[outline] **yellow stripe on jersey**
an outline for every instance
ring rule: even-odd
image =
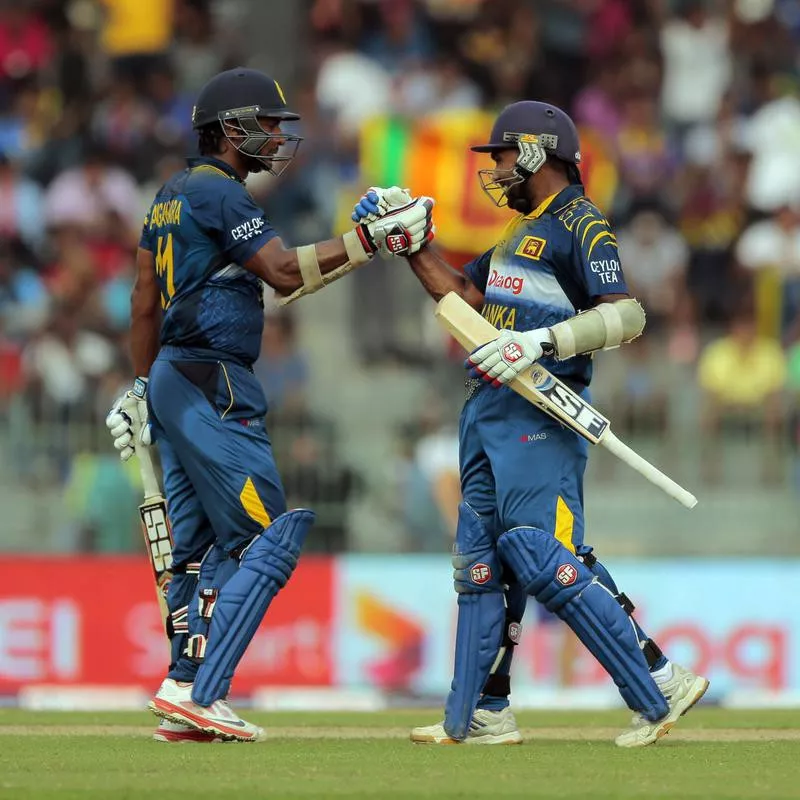
[[[270,526],[271,520],[259,496],[252,479],[248,477],[240,494],[240,500],[244,509],[250,518],[257,522],[264,528]]]
[[[560,495],[557,500],[555,529],[555,537],[566,549],[575,555],[575,547],[572,540],[574,525],[574,516],[564,500]]]
[[[222,369],[229,393],[230,400],[229,404],[221,416],[221,419],[223,419],[231,409],[234,403],[234,396],[228,374],[227,370],[223,362],[219,362],[219,364]]]
[[[192,168],[192,171],[208,171],[217,173],[225,177],[230,179],[235,180],[235,178],[223,170],[213,165],[209,164],[202,164]]]
[[[613,234],[608,230],[604,230],[597,234],[592,241],[589,247],[587,258],[590,259],[593,250],[596,245],[602,237],[607,237],[610,244],[616,245],[616,240]]]
[[[584,245],[588,232],[593,226],[598,225],[604,225],[608,227],[606,222],[603,220],[594,219],[594,221],[589,223],[584,230],[581,240],[581,248]]]
[[[529,215],[525,216],[525,219],[536,219],[540,217],[547,209],[557,195],[559,193],[554,193],[547,197],[537,208],[532,211]]]

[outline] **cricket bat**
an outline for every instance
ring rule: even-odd
[[[154,467],[150,448],[142,446],[136,449],[144,491],[144,503],[139,506],[142,528],[153,572],[159,608],[166,633],[166,625],[169,614],[166,597],[167,588],[172,577],[172,536],[167,514],[166,502]]]
[[[612,432],[610,421],[568,386],[536,362],[531,368],[510,382],[508,386],[541,410],[593,444],[604,447],[686,508],[693,508],[697,503],[697,498],[625,444]],[[435,314],[441,324],[468,352],[498,337],[498,330],[454,292],[450,292],[437,303]]]

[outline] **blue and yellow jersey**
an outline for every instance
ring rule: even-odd
[[[628,292],[621,268],[616,239],[606,219],[594,204],[585,197],[582,185],[571,185],[543,202],[541,206],[527,216],[519,216],[510,222],[496,246],[465,266],[465,274],[486,295],[482,313],[496,328],[522,331],[551,326],[593,306],[596,298],[602,295]],[[542,364],[556,375],[588,386],[591,376],[591,356],[577,356],[567,360],[543,359]]]
[[[262,281],[242,266],[276,234],[234,170],[223,162],[213,158],[190,159],[188,168],[172,176],[159,191],[144,221],[140,245],[154,254],[164,313],[160,336],[161,344],[180,347],[185,358],[234,360],[249,366],[258,357],[263,326]]]

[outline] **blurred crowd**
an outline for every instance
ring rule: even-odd
[[[288,244],[329,237],[341,217],[339,186],[362,182],[365,145],[378,120],[412,120],[447,112],[494,111],[519,98],[542,99],[567,108],[579,126],[602,197],[595,197],[615,224],[627,280],[648,311],[648,335],[629,349],[616,412],[627,428],[663,436],[669,431],[670,403],[657,379],[662,362],[676,366],[696,384],[702,399],[700,423],[709,443],[707,481],[717,480],[714,444],[728,430],[764,442],[764,481],[781,480],[781,460],[800,443],[800,5],[795,0],[304,0],[296,61],[273,67],[302,118],[296,130],[305,137],[296,162],[279,181],[253,182],[253,191]],[[99,531],[101,514],[89,510],[91,487],[108,482],[111,461],[101,422],[114,396],[131,379],[127,345],[128,305],[138,227],[159,185],[195,148],[189,119],[194,96],[205,81],[221,69],[248,62],[239,26],[222,12],[231,4],[246,15],[249,3],[230,0],[1,0],[0,5],[0,419],[23,481],[65,485],[93,548],[121,548],[118,534]],[[309,379],[291,316],[270,318],[258,367],[277,420],[296,433],[278,446],[291,500],[339,504],[358,494],[361,478],[337,463],[336,421],[315,418],[307,401]],[[401,432],[408,470],[404,479],[410,548],[424,547],[425,530],[437,529],[434,541],[446,541],[452,530],[452,434],[424,418]],[[398,334],[407,309],[390,289],[397,266],[378,264],[353,276],[351,287],[360,316],[352,335],[366,369],[389,354],[409,369],[420,368]],[[333,511],[323,548],[346,547],[345,518]],[[93,433],[77,447],[71,435],[78,425]],[[76,450],[97,456],[83,471]],[[47,436],[22,436],[39,425],[47,425]],[[459,252],[459,264],[476,253]]]

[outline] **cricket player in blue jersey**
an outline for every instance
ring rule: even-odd
[[[155,732],[158,741],[261,740],[264,730],[240,718],[225,701],[234,671],[275,595],[289,580],[315,515],[307,509],[288,510],[265,426],[266,400],[251,367],[258,357],[263,325],[262,281],[283,297],[307,295],[370,260],[377,249],[414,253],[432,239],[431,200],[422,197],[329,241],[287,249],[244,186],[246,175],[265,170],[277,176],[289,165],[301,140],[280,130],[283,122],[300,118],[288,109],[279,83],[257,71],[239,68],[218,74],[201,91],[192,115],[201,154],[162,186],[146,216],[137,255],[137,274],[132,297],[131,347],[136,378],[132,388],[116,402],[106,421],[123,460],[152,442],[158,443],[173,540],[173,576],[167,596],[172,657],[168,674],[148,707],[165,720]]]
[[[421,284],[436,301],[454,290],[500,330],[499,337],[471,353],[466,363],[471,377],[460,423],[460,465],[462,494],[453,560],[458,609],[454,676],[442,723],[413,729],[411,739],[421,743],[513,744],[523,741],[508,703],[512,651],[519,637],[527,596],[532,596],[566,623],[611,676],[634,715],[631,727],[615,738],[620,747],[639,747],[657,741],[704,695],[709,681],[671,662],[632,618],[633,607],[584,541],[583,481],[588,443],[504,385],[537,361],[587,398],[594,352],[631,341],[642,333],[646,319],[640,304],[629,296],[614,235],[602,213],[584,194],[579,171],[580,147],[575,125],[560,108],[527,100],[506,107],[497,118],[488,143],[472,149],[490,155],[495,167],[478,172],[484,189],[498,206],[507,205],[517,213],[496,245],[457,273],[430,247],[408,259]],[[384,189],[372,190],[355,206],[353,220],[373,219],[385,198]]]

